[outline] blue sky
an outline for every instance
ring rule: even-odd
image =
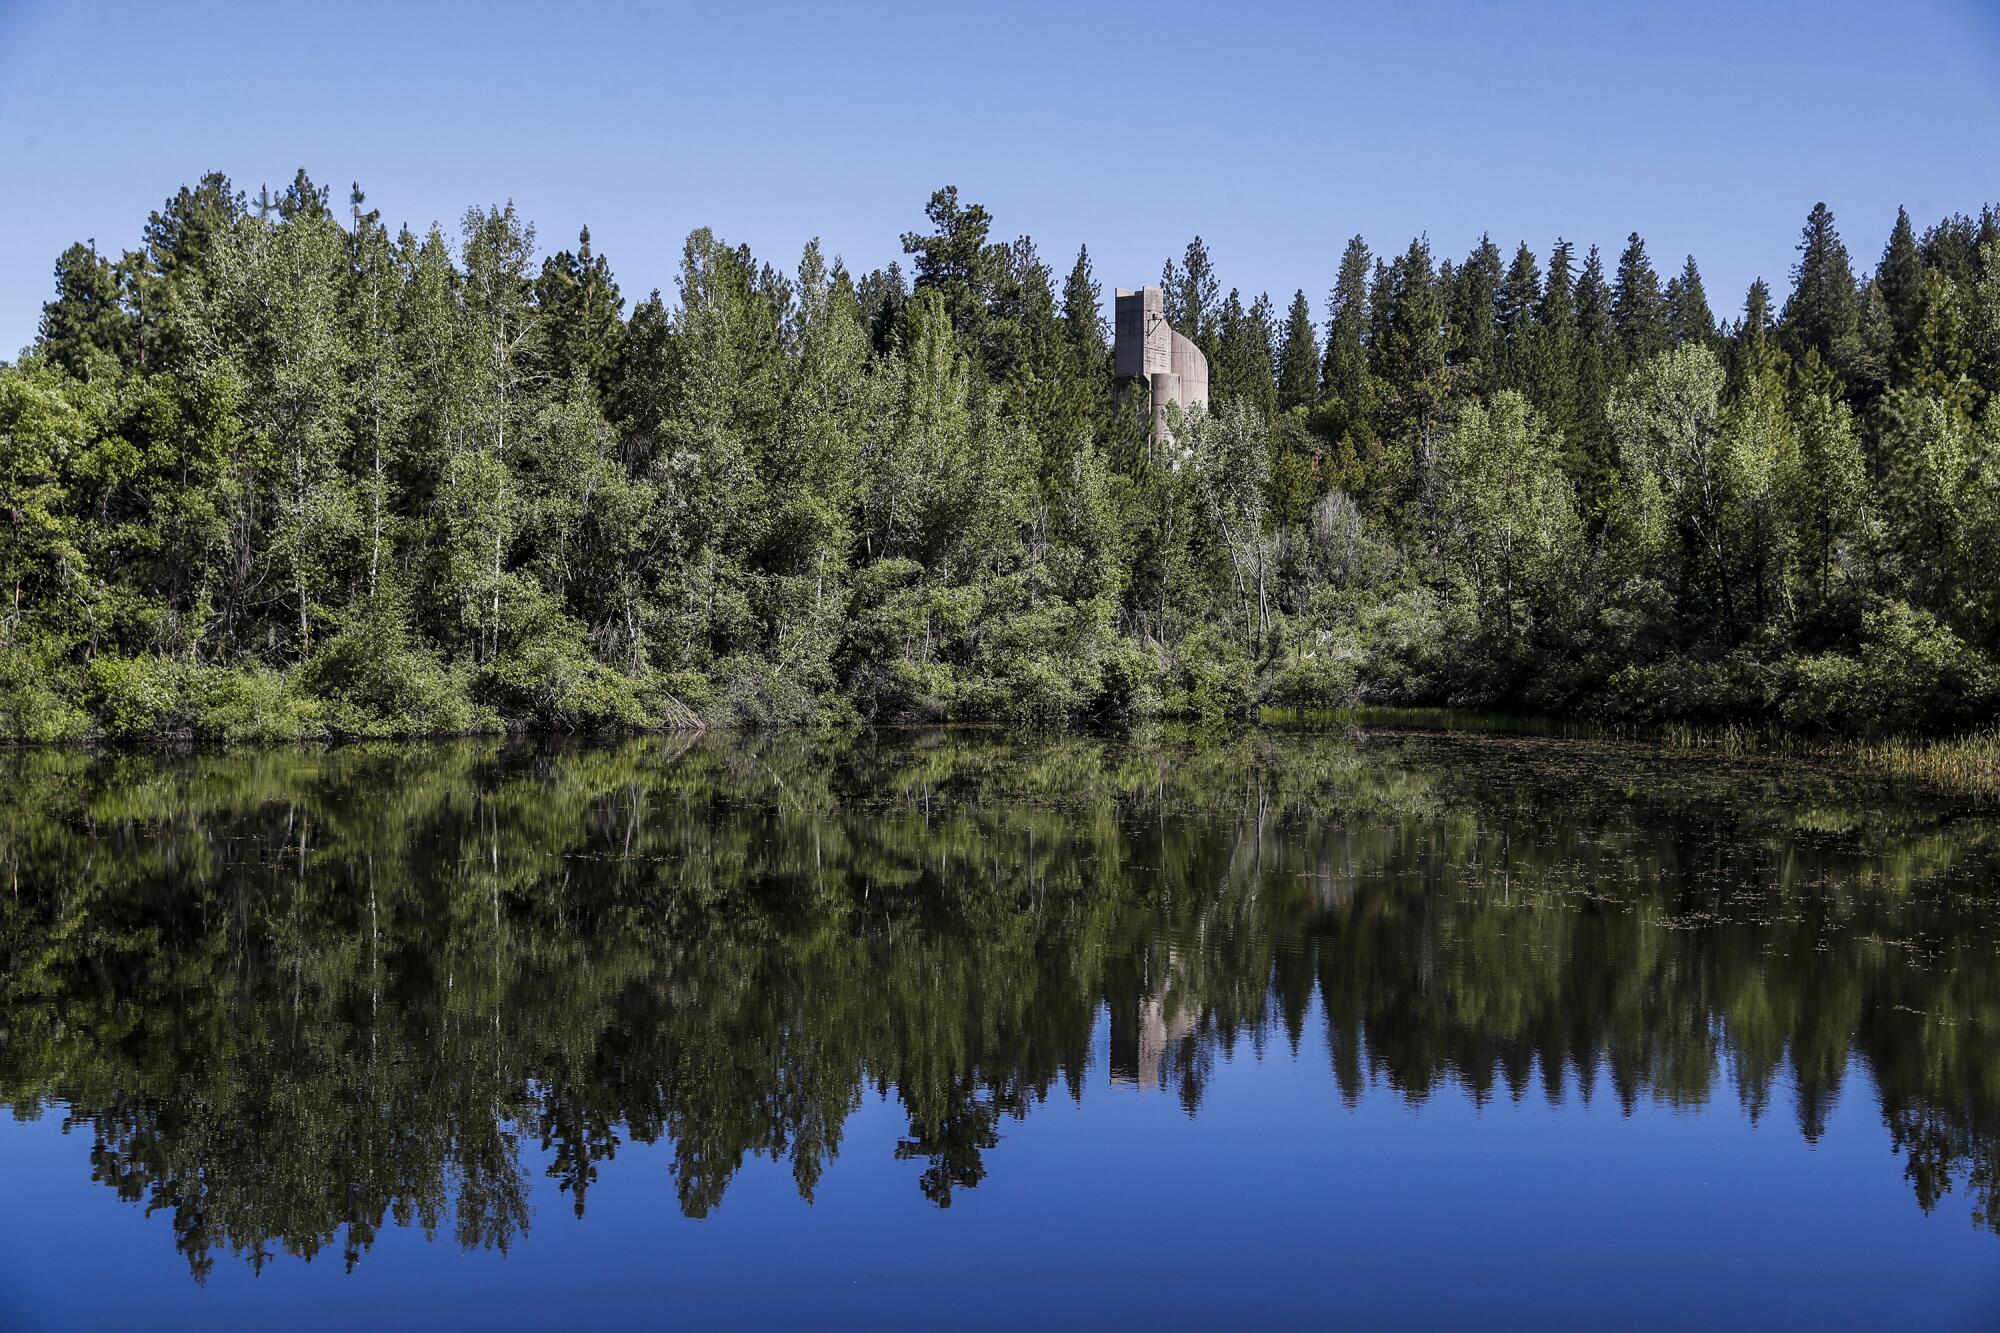
[[[991,209],[1000,235],[1032,234],[1059,273],[1088,241],[1104,288],[1157,280],[1162,261],[1200,231],[1229,286],[1323,299],[1345,238],[1358,230],[1381,252],[1426,232],[1441,254],[1462,255],[1483,231],[1545,251],[1558,234],[1615,253],[1636,227],[1664,273],[1693,251],[1719,310],[1734,311],[1753,276],[1782,284],[1802,217],[1817,198],[1830,203],[1858,260],[1874,263],[1900,202],[1923,224],[2000,199],[2000,2],[1604,4],[1200,4],[513,4],[139,5],[0,1],[0,356],[30,341],[59,249],[85,236],[114,251],[135,243],[144,217],[181,183],[218,168],[251,192],[304,166],[339,197],[358,179],[390,221],[453,223],[468,205],[513,199],[555,249],[587,222],[630,298],[671,283],[682,237],[701,224],[789,268],[813,234],[858,271],[894,258],[932,188],[949,182]]]

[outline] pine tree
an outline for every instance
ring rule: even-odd
[[[1347,242],[1327,304],[1327,336],[1321,370],[1321,392],[1330,396],[1351,388],[1358,381],[1353,368],[1365,366],[1365,349],[1370,321],[1367,288],[1372,259],[1364,239],[1357,234]]]
[[[1691,255],[1686,258],[1682,272],[1669,282],[1666,292],[1667,320],[1669,334],[1675,346],[1699,345],[1713,347],[1717,339],[1716,321],[1708,301],[1695,258]]]
[[[2000,397],[2000,227],[1995,236],[1980,245],[1980,265],[1964,288],[1966,295],[1966,336],[1975,379],[1988,397]]]
[[[1903,358],[1906,379],[1924,386],[1931,393],[1961,405],[1969,415],[1980,395],[1971,375],[1977,361],[1974,341],[1969,335],[1965,302],[1956,284],[1942,273],[1926,273],[1918,300],[1918,317]]]
[[[655,289],[634,307],[621,335],[612,366],[608,370],[604,401],[607,417],[621,438],[627,472],[636,476],[648,475],[657,457],[663,424],[672,395],[675,350],[671,316],[659,290]]]
[[[1633,231],[1620,258],[1611,308],[1611,317],[1616,331],[1620,365],[1637,367],[1666,349],[1669,343],[1668,314],[1656,274],[1646,253],[1644,243],[1638,233]]]
[[[1739,394],[1747,384],[1767,375],[1780,375],[1787,359],[1778,341],[1770,289],[1763,279],[1755,279],[1746,293],[1744,312],[1729,337],[1727,362],[1729,391],[1732,396]]]
[[[1375,448],[1372,424],[1376,396],[1367,351],[1372,318],[1369,300],[1370,253],[1364,239],[1357,234],[1347,242],[1329,298],[1326,343],[1321,370],[1321,398],[1313,416],[1313,429],[1334,448],[1333,478],[1336,484],[1352,490],[1360,484],[1364,470],[1373,460]]]
[[[1218,295],[1219,286],[1204,240],[1197,234],[1187,245],[1181,264],[1169,259],[1162,271],[1163,311],[1169,325],[1197,344],[1212,361],[1216,357],[1221,335]]]
[[[1093,375],[1098,374],[1107,354],[1107,343],[1101,305],[1101,287],[1094,277],[1087,247],[1083,245],[1065,283],[1062,296],[1062,316],[1071,350],[1080,371]]]
[[[987,305],[997,276],[998,256],[987,241],[992,217],[982,205],[960,205],[957,187],[948,185],[934,192],[924,210],[933,230],[928,233],[905,233],[901,239],[904,252],[915,257],[915,291],[936,290],[963,348],[985,349]]]
[[[302,167],[295,171],[295,177],[276,198],[274,209],[279,222],[299,220],[314,221],[329,221],[333,216],[330,201],[330,186],[321,186],[314,182]]]
[[[1527,243],[1522,241],[1500,284],[1496,299],[1496,312],[1502,367],[1501,384],[1505,387],[1526,391],[1534,384],[1533,363],[1536,312],[1542,303],[1543,295],[1539,261]]]
[[[1574,437],[1580,412],[1572,369],[1576,353],[1577,333],[1573,286],[1573,245],[1559,238],[1551,252],[1546,280],[1536,312],[1531,361],[1531,402],[1545,415],[1552,429],[1567,439]]]
[[[604,256],[593,253],[588,226],[580,229],[577,252],[561,251],[545,260],[534,288],[536,308],[543,314],[545,373],[561,386],[579,377],[593,394],[600,392],[617,350],[617,341],[623,330],[622,310],[624,302]]]
[[[1906,352],[1921,320],[1925,272],[1926,267],[1906,210],[1899,207],[1896,222],[1885,248],[1876,276],[1896,340],[1895,352],[1900,355]]]
[[[184,187],[151,214],[143,230],[141,248],[129,253],[122,267],[127,306],[136,318],[135,364],[143,367],[174,362],[184,350],[179,334],[169,324],[170,309],[201,297],[210,281],[211,260],[248,213],[243,195],[221,173],[208,173],[194,187]]]
[[[1303,290],[1297,290],[1288,311],[1279,358],[1277,404],[1280,411],[1309,408],[1318,400],[1320,351],[1308,301]]]
[[[1568,438],[1580,494],[1587,512],[1596,514],[1614,468],[1609,424],[1605,411],[1611,390],[1630,364],[1629,353],[1616,322],[1616,297],[1607,283],[1601,253],[1594,244],[1589,250],[1575,289],[1576,332],[1572,364],[1575,420]],[[1639,250],[1638,263],[1644,265],[1643,249]],[[1645,280],[1642,276],[1633,281],[1642,288]],[[1658,333],[1664,343],[1663,324]]]
[[[1831,212],[1823,202],[1815,205],[1801,233],[1799,262],[1792,271],[1794,285],[1779,321],[1779,335],[1786,350],[1796,359],[1812,351],[1845,380],[1849,378],[1859,354],[1860,301],[1848,253],[1837,232]]]
[[[1919,253],[1925,268],[1943,273],[1962,288],[1972,286],[1985,268],[1981,256],[1982,246],[2000,235],[2000,205],[1987,205],[1977,218],[1962,214],[1945,218],[1926,231],[1919,245]]]
[[[885,355],[898,345],[905,310],[910,299],[910,291],[900,265],[892,261],[888,266],[867,272],[856,286],[857,307],[876,355]]]
[[[1049,267],[1041,261],[1031,238],[1021,237],[1008,248],[1003,278],[998,282],[989,320],[989,336],[996,348],[993,369],[1026,426],[1039,439],[1041,459],[1051,466],[1066,460],[1090,431],[1097,398],[1080,372],[1072,348],[1073,328],[1059,312]]]
[[[1450,360],[1462,384],[1472,392],[1489,396],[1505,385],[1504,352],[1499,314],[1504,277],[1500,252],[1488,236],[1482,235],[1480,242],[1453,276],[1449,294]]]
[[[1428,532],[1433,521],[1433,492],[1448,381],[1444,337],[1444,306],[1427,242],[1419,237],[1386,273],[1383,296],[1376,298],[1377,339],[1370,349],[1372,367],[1381,390],[1377,432],[1387,445],[1392,476],[1385,479],[1399,494],[1377,488],[1373,496],[1379,504],[1399,500],[1414,505],[1417,525]]]
[[[1276,391],[1273,372],[1271,339],[1273,335],[1269,297],[1261,297],[1250,309],[1244,306],[1240,292],[1232,288],[1216,321],[1216,351],[1211,367],[1213,392],[1217,405],[1238,401],[1267,419],[1275,409]]]
[[[40,329],[40,347],[52,361],[79,378],[89,378],[96,369],[132,364],[136,359],[136,321],[122,306],[119,277],[113,265],[98,254],[93,244],[73,244],[60,255],[55,266],[56,297],[43,306]]]

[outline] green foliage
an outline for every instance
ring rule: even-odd
[[[131,740],[157,734],[185,734],[191,730],[194,672],[184,663],[170,659],[107,657],[94,657],[89,666],[86,688],[91,710],[105,736],[118,740]]]
[[[1479,243],[1458,261],[1419,238],[1384,262],[1357,236],[1340,253],[1322,328],[1300,290],[1283,310],[1228,286],[1199,236],[1164,267],[1166,315],[1210,357],[1212,405],[1153,434],[1117,401],[1097,279],[1082,248],[1061,283],[1029,238],[1000,239],[988,210],[942,188],[904,242],[915,284],[893,265],[857,279],[815,242],[785,271],[702,228],[687,238],[675,292],[625,306],[608,260],[581,230],[574,248],[539,255],[533,229],[508,206],[468,209],[456,237],[389,230],[356,188],[343,218],[305,173],[254,208],[219,175],[177,192],[118,261],[75,246],[61,256],[39,346],[0,374],[0,730],[8,738],[368,736],[529,726],[562,730],[960,720],[1035,726],[1164,715],[1243,717],[1260,705],[1445,704],[1824,727],[1989,725],[1983,702],[1950,709],[1916,665],[1867,678],[1873,712],[1845,703],[1849,666],[1888,651],[1869,614],[1904,604],[1964,648],[1963,672],[2000,655],[2000,317],[2000,249],[1991,212],[1917,231],[1901,216],[1875,274],[1857,275],[1825,207],[1808,217],[1783,313],[1759,281],[1734,325],[1718,328],[1692,256],[1664,284],[1636,233],[1610,270],[1597,246]]]
[[[493,728],[495,716],[474,706],[469,695],[470,673],[466,666],[449,667],[410,631],[400,599],[387,591],[321,644],[299,669],[300,682],[312,697],[322,702],[325,725],[334,734],[359,737],[451,733]]]
[[[92,725],[91,713],[79,704],[82,694],[78,673],[63,662],[64,654],[53,646],[17,646],[0,649],[0,734],[11,740],[45,743],[78,740],[88,736]]]
[[[1322,630],[1305,640],[1288,644],[1265,675],[1262,694],[1264,702],[1281,707],[1305,710],[1335,710],[1349,705],[1356,701],[1360,679],[1360,655],[1350,635]]]
[[[1201,625],[1174,644],[1174,662],[1164,700],[1166,713],[1205,720],[1239,720],[1248,717],[1253,701],[1250,685],[1249,657],[1240,638],[1230,631]]]
[[[1854,654],[1816,654],[1793,663],[1779,710],[1785,722],[1795,727],[1844,735],[1886,736],[1959,731],[1987,724],[2000,706],[2000,675],[1990,660],[1975,651],[1930,613],[1894,600],[1864,615],[1861,642]]]

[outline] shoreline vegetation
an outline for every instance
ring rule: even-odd
[[[1824,768],[1843,766],[1862,776],[1908,781],[1965,796],[2000,796],[2000,731],[1941,737],[1887,737],[1870,740],[1810,736],[1736,725],[1704,728],[1680,724],[1640,727],[1424,707],[1376,706],[1306,711],[1274,709],[1249,722],[1226,720],[1167,722],[1169,728],[1194,734],[1346,730],[1384,734],[1447,735],[1587,746],[1608,746],[1661,756]],[[263,738],[242,744],[253,746],[342,746],[392,742],[418,744],[539,735],[553,740],[562,733],[519,731],[496,725],[477,729],[361,735],[307,734]],[[615,731],[591,731],[579,738],[609,742],[646,734],[685,736],[691,742],[712,729],[698,720],[676,726],[628,726]],[[189,750],[227,748],[201,742],[193,733],[154,733],[113,743],[115,749]],[[40,742],[0,738],[0,754],[25,749],[99,748],[107,743],[95,737]],[[948,729],[991,730],[1003,723],[944,724]],[[941,724],[911,722],[909,729],[931,729]],[[839,731],[820,728],[822,738],[838,738]]]
[[[1281,726],[1349,725],[1360,729],[1518,737],[1526,740],[1634,746],[1665,755],[1710,757],[1735,761],[1796,763],[1822,767],[1843,764],[1868,775],[1914,781],[1970,794],[2000,794],[2000,729],[1942,737],[1890,736],[1870,739],[1818,736],[1738,725],[1702,727],[1676,723],[1644,728],[1512,715],[1471,714],[1448,709],[1379,707],[1347,709],[1323,714],[1273,714],[1261,720]]]
[[[1424,238],[1379,257],[1357,236],[1284,306],[1228,289],[1199,236],[1161,272],[1167,320],[1199,345],[1212,367],[1210,408],[1157,433],[1116,392],[1101,289],[1086,248],[1062,278],[1028,238],[999,240],[986,209],[939,189],[902,245],[909,262],[856,275],[814,243],[784,269],[699,229],[687,239],[675,293],[628,303],[589,237],[547,256],[511,205],[468,210],[458,231],[390,229],[356,186],[343,209],[304,174],[251,198],[214,173],[169,198],[122,253],[78,243],[59,256],[37,343],[0,370],[0,740],[227,744],[452,734],[979,723],[1044,728],[1402,709],[1499,714],[1656,738],[1673,750],[1834,760],[1970,788],[2000,787],[2000,211],[1951,216],[1920,232],[1903,213],[1874,269],[1857,270],[1825,205],[1810,210],[1783,300],[1761,280],[1719,321],[1692,256],[1662,279],[1636,232],[1613,258],[1569,241],[1440,257]]]

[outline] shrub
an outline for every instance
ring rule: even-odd
[[[1795,659],[1790,663],[1780,711],[1785,724],[1797,728],[1880,735],[1935,734],[1991,725],[2000,699],[2000,682],[1992,665],[1932,614],[1894,600],[1863,615],[1861,644],[1855,654],[1825,653]]]
[[[1607,681],[1599,708],[1612,719],[1648,724],[1671,721],[1713,724],[1767,716],[1771,701],[1771,678],[1752,660],[1741,653],[1713,661],[1679,657],[1651,665],[1625,667]]]
[[[1158,716],[1164,707],[1160,683],[1162,664],[1158,652],[1125,639],[1114,641],[1100,659],[1097,692],[1088,705],[1088,711],[1093,717],[1112,722],[1128,722]]]
[[[147,737],[191,733],[191,667],[183,662],[153,657],[106,656],[95,657],[88,665],[87,695],[99,732],[108,739],[126,741]]]
[[[92,726],[89,712],[77,702],[82,690],[74,672],[60,665],[54,654],[29,647],[15,647],[0,651],[0,739],[44,743],[82,739]]]
[[[731,722],[760,726],[810,723],[818,719],[818,699],[805,683],[776,664],[746,655],[735,655],[719,661],[712,670],[714,692],[724,716]]]
[[[1307,640],[1288,644],[1277,661],[1266,671],[1261,690],[1263,701],[1291,709],[1334,709],[1351,705],[1357,697],[1361,652],[1345,635],[1323,630]]]
[[[410,632],[397,606],[383,598],[319,646],[299,672],[302,686],[321,701],[325,728],[335,734],[366,737],[497,729],[497,717],[474,704],[469,692],[469,671],[464,667],[450,668]]]
[[[192,691],[191,730],[199,740],[223,744],[262,743],[313,738],[325,734],[324,706],[282,673],[264,668],[252,667],[236,669],[211,668],[197,673]]]
[[[1206,719],[1241,718],[1249,715],[1253,699],[1253,668],[1247,651],[1231,632],[1205,625],[1193,631],[1174,646],[1179,678],[1165,697],[1165,711],[1173,715]]]

